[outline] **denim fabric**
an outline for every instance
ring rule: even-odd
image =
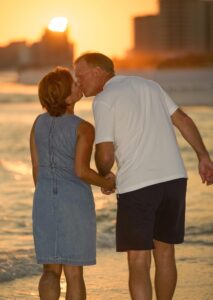
[[[74,115],[64,115],[60,117],[52,117],[48,113],[44,113],[37,119],[35,127],[35,139],[39,160],[39,167],[37,183],[34,195],[33,212],[33,231],[37,261],[43,264],[55,264],[88,265],[95,264],[96,260],[96,222],[94,201],[90,185],[82,181],[75,175],[74,168],[75,151],[77,135],[76,131],[82,119]]]

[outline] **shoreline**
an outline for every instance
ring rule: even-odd
[[[133,75],[140,76],[148,80],[152,80],[158,83],[170,96],[178,105],[183,106],[213,106],[213,100],[212,96],[213,90],[213,68],[202,68],[194,69],[189,68],[185,69],[158,69],[124,70],[118,70],[117,75]],[[37,96],[37,85],[40,80],[47,72],[47,70],[37,69],[36,70],[30,69],[19,72],[13,72],[7,74],[6,78],[3,77],[4,73],[0,73],[0,81],[1,85],[0,90],[0,104],[3,102],[7,103],[8,99],[12,97],[9,101],[18,103],[24,95],[25,102],[34,102]]]
[[[10,106],[14,105],[18,105],[22,106],[25,105],[39,105],[39,101],[37,95],[35,94],[25,94],[24,97],[26,101],[23,101],[23,95],[21,94],[17,91],[13,93],[2,93],[0,90],[0,103],[1,107],[3,106],[10,105]],[[186,99],[182,97],[178,97],[176,96],[176,92],[171,92],[169,93],[168,93],[173,100],[178,106],[193,107],[202,107],[200,106],[207,107],[211,107],[213,106],[213,102],[212,93],[210,96],[208,93],[204,99],[200,100],[199,94],[194,97],[190,97]],[[90,97],[89,99],[85,98],[81,100],[81,105],[83,101],[85,105],[85,103],[91,103],[92,105],[92,100]],[[11,101],[11,97],[12,95],[12,99]],[[77,108],[79,105],[78,103]]]

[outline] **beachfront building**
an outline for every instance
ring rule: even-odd
[[[28,65],[31,59],[31,57],[30,50],[25,41],[20,41],[16,42],[13,42],[8,45],[4,47],[0,47],[0,68],[4,69],[5,68],[12,68],[17,67],[24,66]]]
[[[63,32],[59,32],[53,31],[46,29],[43,34],[40,41],[29,45],[24,41],[13,42],[8,45],[4,47],[0,47],[0,69],[5,69],[10,68],[14,69],[33,68],[42,68],[59,66],[69,66],[72,64],[74,51],[74,45],[68,39],[68,28]]]
[[[50,66],[55,66],[59,65],[66,66],[70,66],[73,59],[73,44],[69,42],[68,37],[68,29],[63,32],[59,32],[53,31],[46,29],[40,41],[36,43],[31,46],[32,60],[32,64],[35,66],[43,66],[41,67]]]
[[[134,51],[148,53],[175,54],[198,53],[204,53],[213,52],[213,1],[203,0],[159,0],[159,14],[150,16],[139,16],[134,19]]]

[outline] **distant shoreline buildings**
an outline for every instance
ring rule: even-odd
[[[131,52],[134,54],[141,53],[151,55],[170,56],[192,54],[204,54],[213,53],[213,0],[159,0],[159,14],[156,15],[140,16],[134,18],[134,47]]]
[[[0,47],[0,69],[6,69],[10,68],[13,69],[38,68],[53,67],[58,65],[65,66],[69,66],[72,64],[74,53],[74,47],[73,43],[69,42],[68,37],[68,28],[63,32],[59,32],[53,31],[46,29],[43,34],[40,41],[36,42],[29,46],[25,41],[19,41],[11,43],[5,47]]]

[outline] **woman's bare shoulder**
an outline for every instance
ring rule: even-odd
[[[81,134],[89,134],[94,135],[95,130],[93,125],[87,121],[83,120],[79,125],[78,129],[78,133]]]

